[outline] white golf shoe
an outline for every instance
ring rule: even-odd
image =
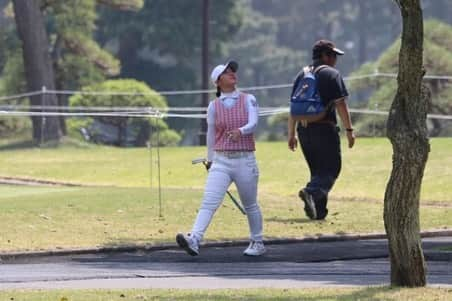
[[[258,256],[263,255],[266,251],[265,247],[262,241],[251,241],[248,247],[244,252],[243,254],[247,256]]]
[[[199,254],[199,241],[189,233],[187,234],[178,233],[176,236],[176,241],[179,246],[186,251],[189,255],[194,256],[200,255]]]

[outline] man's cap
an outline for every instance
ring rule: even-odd
[[[329,51],[334,53],[338,55],[343,55],[346,53],[345,52],[337,48],[336,47],[334,43],[328,40],[320,40],[316,42],[313,47],[312,52],[314,58],[319,56],[322,52]]]
[[[229,61],[225,64],[222,64],[215,67],[212,71],[211,75],[211,79],[214,85],[216,85],[216,83],[221,74],[225,73],[224,72],[227,68],[231,68],[232,71],[235,72],[238,70],[238,63],[235,61]]]

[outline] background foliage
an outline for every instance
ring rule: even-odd
[[[146,83],[156,91],[177,90],[196,90],[201,88],[201,61],[202,1],[166,0],[131,1],[115,0],[91,0],[55,1],[45,0],[42,6],[50,39],[49,49],[53,61],[58,89],[80,89],[109,79],[130,78]],[[353,0],[330,1],[326,0],[226,0],[211,1],[210,18],[210,68],[231,58],[238,60],[240,64],[239,74],[241,87],[290,83],[300,68],[310,62],[310,49],[315,40],[322,38],[330,39],[347,52],[337,66],[344,76],[374,73],[377,67],[380,72],[395,72],[396,56],[401,26],[400,12],[393,1]],[[452,2],[445,0],[423,0],[424,16],[433,20],[426,23],[426,74],[450,74],[450,56],[452,13]],[[25,91],[22,55],[9,0],[0,0],[0,37],[0,94],[9,95]],[[393,96],[395,82],[387,78],[371,79],[350,82],[350,106],[357,108],[386,109]],[[428,81],[433,96],[432,113],[450,114],[451,100],[450,81]],[[196,144],[200,120],[173,118],[166,121],[168,126],[182,135],[182,144]],[[260,106],[287,106],[289,88],[250,91],[257,97]],[[282,139],[284,135],[284,116],[278,116],[260,121],[259,134],[260,139]],[[384,127],[385,117],[353,115],[354,120],[358,118],[362,135],[382,135]],[[0,119],[0,136],[10,136],[26,131],[31,126],[27,119]],[[170,107],[200,106],[202,95],[187,95],[167,96],[166,101]],[[431,135],[451,135],[450,122],[430,121]],[[59,95],[59,104],[68,105],[67,96]],[[28,103],[27,98],[12,103]]]

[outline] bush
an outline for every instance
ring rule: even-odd
[[[166,129],[158,133],[155,130],[151,135],[151,140],[152,146],[158,146],[156,145],[163,146],[177,146],[181,139],[181,136],[175,131],[170,129]]]
[[[168,126],[164,120],[160,119],[156,122],[151,122],[151,118],[133,117],[129,116],[123,117],[112,117],[98,116],[100,117],[87,118],[86,121],[71,121],[69,127],[71,133],[84,131],[84,137],[89,139],[93,142],[123,146],[133,145],[136,146],[144,146],[149,139],[154,140],[154,138],[149,137],[151,133],[151,126],[157,126],[161,131],[160,145],[175,145],[180,141],[181,137],[177,132],[168,129]],[[165,98],[152,89],[144,83],[131,79],[122,79],[118,80],[109,80],[101,83],[88,86],[82,89],[83,92],[104,91],[106,92],[117,93],[117,95],[100,95],[78,94],[71,97],[69,101],[71,106],[102,107],[128,107],[151,108],[157,108],[161,111],[165,111],[167,104]],[[134,95],[121,95],[120,93],[125,91],[135,93]]]

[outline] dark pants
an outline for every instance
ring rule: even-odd
[[[332,124],[326,123],[312,123],[306,127],[298,126],[297,131],[302,151],[310,170],[311,177],[304,190],[313,196],[318,214],[321,217],[327,214],[327,206],[328,194],[340,172],[341,168],[341,155],[340,146],[339,129]]]

